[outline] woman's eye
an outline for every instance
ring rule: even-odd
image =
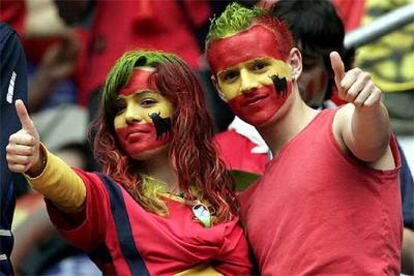
[[[146,107],[151,107],[158,102],[157,100],[153,99],[143,99],[141,102],[141,106]]]
[[[115,104],[115,110],[116,114],[120,114],[121,113],[125,110],[126,106],[126,105],[122,103],[119,103]]]

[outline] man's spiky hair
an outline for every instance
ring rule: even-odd
[[[265,14],[264,10],[257,7],[254,7],[250,9],[243,6],[237,3],[230,3],[226,8],[224,12],[217,18],[212,18],[210,26],[209,31],[207,35],[206,42],[206,48],[214,40],[233,35],[242,31],[248,28],[256,19]]]
[[[142,66],[156,67],[160,64],[169,63],[167,62],[174,63],[179,62],[181,59],[175,55],[158,51],[138,50],[140,51],[134,51],[128,52],[118,59],[116,63],[108,75],[103,91],[104,104],[106,113],[111,113],[111,109],[120,89],[126,85],[134,68]]]

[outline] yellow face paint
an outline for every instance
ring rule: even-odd
[[[286,78],[286,80],[291,80],[292,76],[291,69],[288,64],[283,61],[268,57],[263,57],[261,58],[257,58],[240,63],[232,67],[219,71],[217,77],[218,86],[222,94],[227,101],[229,101],[238,96],[244,93],[247,93],[251,91],[255,88],[260,88],[264,86],[273,85],[270,76],[275,75],[281,78]]]
[[[146,90],[144,91],[140,91],[126,96],[120,95],[117,100],[116,104],[118,112],[114,119],[114,125],[115,129],[122,128],[126,127],[129,123],[133,122],[141,124],[153,123],[149,115],[153,113],[159,113],[160,117],[164,118],[168,118],[172,116],[174,109],[170,101],[163,96],[157,91]]]

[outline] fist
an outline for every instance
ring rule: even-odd
[[[42,157],[40,153],[40,144],[38,132],[34,124],[28,114],[28,112],[24,104],[20,99],[15,102],[16,111],[22,126],[20,130],[13,134],[9,138],[9,142],[6,148],[6,158],[8,163],[8,167],[12,172],[19,173],[26,173],[33,174],[43,170]]]
[[[346,72],[344,69],[344,65],[340,56],[337,52],[332,52],[330,55],[331,63],[335,76],[335,80],[336,86],[338,90],[338,94],[340,98],[348,102],[353,103],[357,107],[368,107],[379,106],[381,99],[381,91],[374,83],[371,79],[369,73],[363,71],[359,68],[354,68]]]

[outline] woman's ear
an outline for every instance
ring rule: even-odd
[[[224,95],[221,91],[218,84],[216,77],[213,75],[211,75],[211,80],[219,96],[223,101],[227,103],[227,100]]]
[[[288,57],[288,63],[290,66],[292,70],[292,79],[297,81],[300,76],[302,71],[302,59],[301,54],[298,48],[295,47],[291,49],[291,50]]]

